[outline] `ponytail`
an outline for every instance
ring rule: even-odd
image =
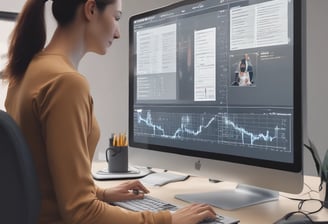
[[[44,48],[46,37],[46,33],[44,13],[45,3],[48,0],[27,0],[18,18],[17,23],[12,34],[8,51],[8,63],[4,71],[3,75],[5,79],[9,79],[9,81],[18,81],[23,78],[29,64],[34,56]],[[53,14],[59,26],[65,27],[72,22],[75,16],[77,7],[81,4],[85,3],[88,0],[53,0],[52,9]],[[117,0],[95,0],[97,7],[102,12],[108,4],[114,4]]]
[[[46,38],[46,33],[44,13],[45,4],[45,0],[27,0],[21,12],[18,17],[17,23],[15,27],[11,36],[8,52],[8,63],[4,71],[4,77],[10,81],[18,81],[23,78],[28,66],[32,59],[37,53],[43,49],[45,44]]]

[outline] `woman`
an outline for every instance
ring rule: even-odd
[[[139,198],[144,196],[131,193],[130,189],[138,189],[148,193],[147,189],[138,181],[127,182],[111,189],[101,189],[95,186],[90,173],[92,160],[99,135],[99,130],[93,111],[93,103],[88,84],[85,78],[77,72],[78,65],[83,56],[89,51],[104,55],[114,40],[120,37],[118,22],[121,16],[121,0],[53,0],[52,11],[58,26],[48,46],[44,47],[46,37],[44,15],[45,0],[28,0],[24,6],[13,33],[8,53],[9,61],[5,71],[5,76],[10,81],[6,102],[7,110],[20,126],[30,147],[35,162],[40,184],[42,199],[42,207],[38,223],[121,224],[139,224],[144,223],[155,224],[188,224],[197,223],[207,217],[216,217],[213,209],[206,205],[196,204],[182,209],[172,214],[166,211],[157,213],[145,212],[135,213],[108,204],[108,202]]]
[[[240,68],[239,74],[238,76],[239,82],[239,86],[249,86],[251,85],[249,73],[247,70],[247,65],[242,59],[242,61],[239,66]]]

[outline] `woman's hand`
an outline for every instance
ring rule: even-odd
[[[143,195],[149,193],[149,190],[143,185],[142,185],[140,181],[136,180],[132,181],[127,181],[115,187],[105,189],[104,196],[104,200],[107,202],[113,202],[130,200],[137,199],[141,199],[145,196]]]
[[[172,224],[196,224],[203,220],[208,219],[214,219],[216,218],[216,214],[212,207],[206,204],[193,204],[191,205],[183,208],[176,211],[177,212],[172,213]]]

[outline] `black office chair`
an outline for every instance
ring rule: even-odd
[[[22,134],[18,126],[12,118],[7,113],[0,110],[0,189],[0,223],[17,224],[36,224],[38,219],[41,200],[37,176],[30,152]]]

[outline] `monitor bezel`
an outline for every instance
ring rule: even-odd
[[[203,2],[203,0],[189,0],[187,1],[183,1],[160,8],[135,15],[130,18],[129,23],[129,75],[129,146],[142,149],[161,152],[208,159],[241,164],[252,166],[279,170],[297,173],[302,172],[303,162],[303,123],[302,102],[304,92],[302,88],[304,76],[302,68],[302,40],[303,42],[302,7],[303,1],[294,1],[294,28],[293,32],[294,36],[294,64],[293,62],[294,72],[293,76],[294,84],[294,93],[293,131],[294,159],[293,163],[288,163],[265,160],[224,154],[199,151],[171,147],[152,144],[147,144],[134,141],[133,133],[134,127],[134,105],[135,97],[134,93],[135,89],[135,78],[134,71],[135,67],[134,44],[134,21],[180,7],[186,5],[194,4],[199,2]]]

